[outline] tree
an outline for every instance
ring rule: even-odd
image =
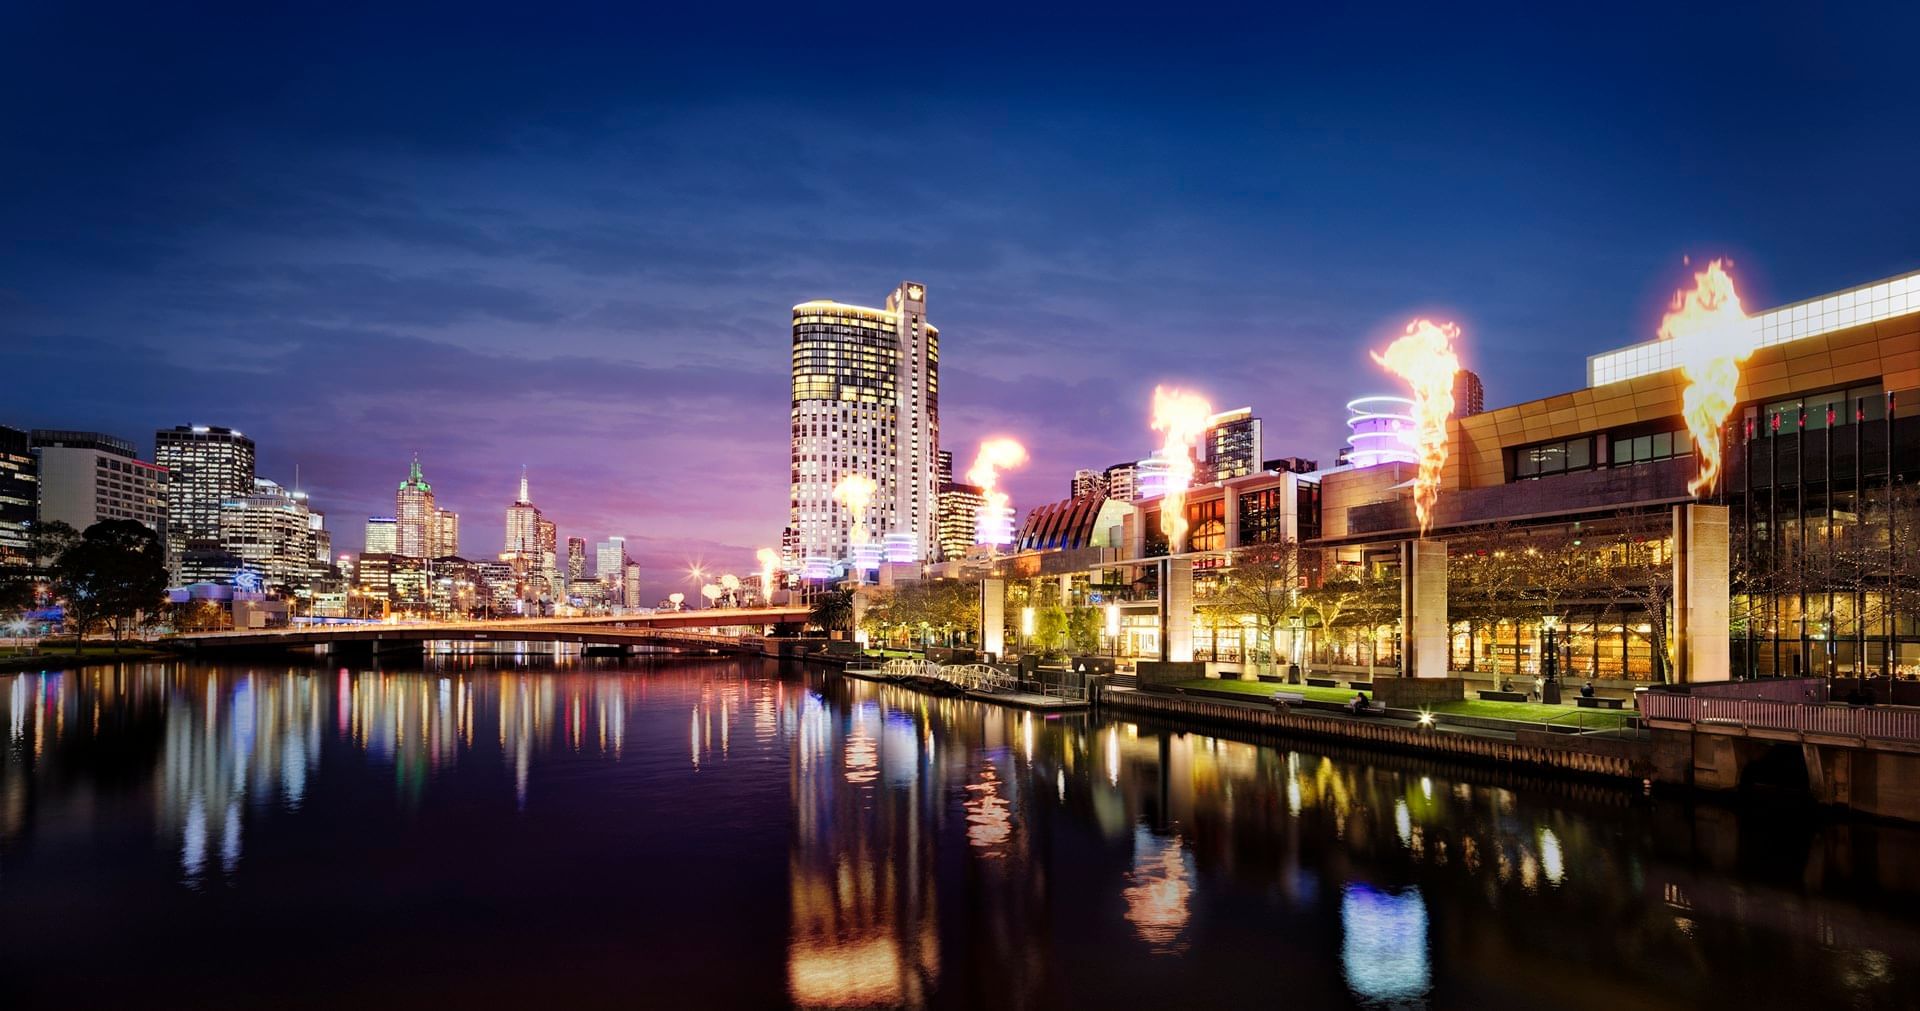
[[[83,635],[97,624],[105,623],[113,633],[116,648],[127,627],[140,615],[160,608],[166,585],[164,550],[157,536],[144,525],[132,520],[107,520],[90,526],[78,541],[65,548],[51,568],[55,593],[63,599],[67,615],[77,635]]]
[[[817,599],[809,618],[810,622],[828,633],[851,631],[854,613],[852,591],[844,589],[836,589],[823,594]]]
[[[1670,659],[1670,610],[1673,599],[1673,582],[1670,521],[1666,512],[1621,514],[1605,531],[1595,532],[1602,551],[1597,563],[1600,586],[1605,599],[1605,612],[1648,643],[1653,665],[1653,680],[1666,682]],[[1642,632],[1632,618],[1639,617],[1647,628]]]
[[[1319,583],[1302,594],[1302,613],[1311,613],[1319,618],[1321,626],[1331,637],[1335,628],[1340,626],[1348,611],[1357,605],[1365,590],[1356,567],[1341,565],[1325,576]]]
[[[82,539],[82,534],[70,525],[58,520],[33,522],[28,529],[28,555],[35,566],[44,570],[52,565],[64,552]]]
[[[1358,590],[1347,607],[1347,612],[1368,635],[1368,676],[1370,681],[1378,662],[1378,633],[1381,628],[1393,625],[1400,616],[1400,588],[1398,579],[1387,577],[1379,565],[1363,565],[1355,573],[1355,582]]]
[[[1230,567],[1224,570],[1209,603],[1210,608],[1234,620],[1251,619],[1266,650],[1264,663],[1259,669],[1270,672],[1278,651],[1277,632],[1302,610],[1300,553],[1296,541],[1287,541],[1250,545],[1234,552],[1229,561]]]

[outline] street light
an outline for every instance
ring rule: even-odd
[[[690,582],[695,586],[697,591],[705,582],[706,573],[703,567],[698,565],[690,565],[687,571],[687,575]]]

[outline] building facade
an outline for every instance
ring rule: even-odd
[[[221,536],[221,504],[231,498],[250,496],[254,492],[256,450],[253,441],[238,431],[224,427],[194,425],[156,431],[154,463],[166,469],[167,541],[169,565],[176,573],[188,548],[216,546]]]
[[[1078,469],[1075,473],[1071,482],[1070,498],[1080,498],[1096,494],[1103,496],[1108,495],[1108,480],[1105,472],[1091,469]]]
[[[397,552],[398,541],[397,528],[397,519],[393,517],[370,517],[366,520],[363,552],[371,554],[393,554]]]
[[[0,426],[0,566],[22,566],[33,564],[28,551],[29,532],[36,517],[37,502],[39,497],[37,462],[32,452],[30,432]]]
[[[313,541],[314,526],[303,493],[291,492],[271,481],[257,479],[252,494],[223,499],[220,509],[220,550],[238,560],[242,571],[250,571],[260,576],[261,588],[292,592],[304,591],[319,568]]]
[[[1461,369],[1456,373],[1454,388],[1454,417],[1465,417],[1482,413],[1485,409],[1485,400],[1484,387],[1480,376],[1471,370]]]
[[[111,519],[129,519],[142,523],[164,538],[166,530],[166,471],[157,465],[139,460],[132,442],[97,433],[35,429],[32,436],[39,475],[38,519],[43,522],[62,522],[82,531],[96,522]]]
[[[587,548],[585,539],[580,537],[567,537],[566,572],[569,586],[575,581],[585,578],[587,565]]]
[[[914,282],[902,282],[878,309],[823,300],[801,303],[792,310],[791,525],[800,533],[801,553],[809,564],[840,564],[852,554],[853,515],[832,494],[844,476],[861,475],[873,479],[877,492],[863,522],[872,540],[908,535],[923,559],[933,551],[939,477],[939,329],[926,320],[925,287]]]
[[[1193,484],[1207,484],[1246,476],[1261,471],[1264,458],[1261,418],[1253,416],[1250,406],[1216,414],[1210,418],[1198,444]]]

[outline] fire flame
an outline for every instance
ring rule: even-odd
[[[1697,497],[1715,486],[1723,463],[1720,429],[1735,406],[1741,363],[1753,350],[1752,326],[1723,260],[1715,259],[1696,275],[1693,291],[1677,291],[1659,329],[1659,338],[1673,342],[1673,357],[1687,382],[1682,393],[1682,414],[1700,458],[1698,473],[1688,484],[1689,493]]]
[[[1416,319],[1407,326],[1405,333],[1384,351],[1371,354],[1377,363],[1405,380],[1410,385],[1416,426],[1415,447],[1420,457],[1415,485],[1415,509],[1423,537],[1429,528],[1440,489],[1441,474],[1448,456],[1448,421],[1454,410],[1454,381],[1460,366],[1452,342],[1461,332],[1454,323],[1437,324],[1427,319]]]
[[[761,593],[767,603],[771,603],[771,597],[774,587],[774,574],[779,561],[779,554],[772,549],[763,547],[757,550],[756,554],[761,580]]]
[[[868,538],[864,522],[866,512],[877,489],[876,483],[869,477],[859,474],[847,474],[836,483],[831,495],[849,512],[852,522],[849,539],[854,545],[864,544]]]
[[[1159,524],[1168,538],[1168,554],[1178,554],[1183,551],[1188,524],[1184,510],[1184,495],[1196,471],[1191,449],[1204,433],[1213,411],[1209,402],[1199,394],[1156,386],[1154,393],[1151,428],[1164,435],[1159,454],[1169,465]]]
[[[982,442],[973,464],[965,474],[968,482],[981,488],[985,501],[976,521],[976,542],[984,544],[1004,543],[1012,539],[1012,512],[1008,493],[997,489],[998,472],[1024,465],[1028,459],[1028,452],[1019,441],[1005,437],[995,437]]]

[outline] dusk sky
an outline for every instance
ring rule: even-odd
[[[1352,12],[1093,8],[787,5],[771,8],[455,4],[433,10],[339,3],[289,15],[266,3],[191,15],[171,4],[11,3],[0,15],[0,333],[8,364],[0,425],[101,429],[151,450],[154,428],[189,423],[236,426],[258,440],[261,475],[309,491],[343,550],[358,550],[365,516],[392,514],[394,490],[416,450],[443,506],[462,513],[463,554],[497,553],[521,464],[561,536],[629,536],[653,594],[672,590],[690,558],[746,572],[787,521],[789,307],[812,297],[875,304],[902,278],[923,282],[943,337],[942,442],[964,464],[984,435],[1018,436],[1035,456],[1009,483],[1019,510],[1064,497],[1072,470],[1144,456],[1151,387],[1174,381],[1266,418],[1266,454],[1333,458],[1346,399],[1395,386],[1366,356],[1417,314],[1456,320],[1491,407],[1583,386],[1586,354],[1653,337],[1663,302],[1688,279],[1683,257],[1731,256],[1749,308],[1764,308],[1920,267],[1920,20],[1909,5],[1853,14],[1659,9],[1646,16],[1464,19],[1447,4]]]

